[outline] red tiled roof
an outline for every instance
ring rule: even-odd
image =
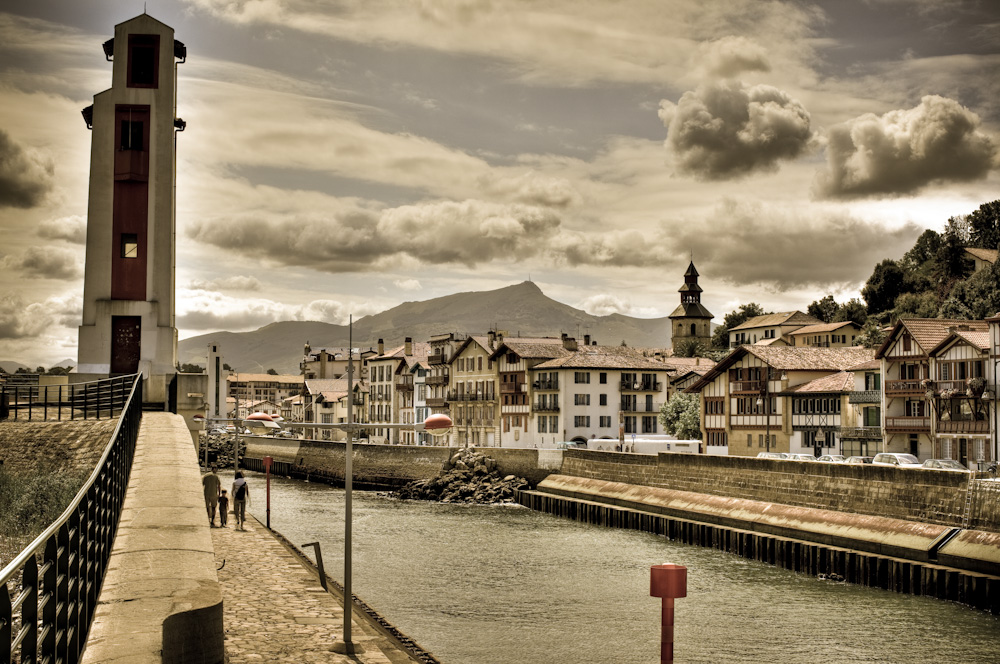
[[[852,372],[848,371],[842,371],[821,377],[805,383],[791,387],[783,391],[784,394],[813,393],[840,393],[854,390],[854,376]]]
[[[914,319],[900,319],[896,324],[875,355],[880,358],[895,341],[904,328],[908,331],[918,345],[927,354],[948,337],[951,332],[985,332],[989,329],[986,321],[958,319]],[[963,325],[969,329],[962,330]]]
[[[841,321],[839,322],[825,323],[813,325],[807,325],[789,333],[789,336],[796,336],[806,334],[815,334],[835,331],[847,326],[853,326],[857,327],[853,321]]]
[[[821,324],[822,321],[808,314],[798,311],[765,314],[764,315],[751,318],[739,325],[730,329],[729,331],[767,327],[782,325],[791,325],[796,324],[802,326],[808,325]]]

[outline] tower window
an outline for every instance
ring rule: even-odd
[[[144,147],[144,123],[140,121],[121,120],[120,144],[119,150],[130,150],[143,151]]]
[[[157,88],[159,35],[129,35],[128,48],[128,64],[127,83],[128,87],[134,87]]]
[[[138,243],[136,234],[122,234],[121,239],[121,258],[138,258]]]

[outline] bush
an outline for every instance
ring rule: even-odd
[[[54,469],[46,471],[13,471],[0,466],[0,505],[4,506],[0,519],[0,559],[5,563],[11,559],[58,518],[74,498],[88,475],[83,473],[68,473]]]

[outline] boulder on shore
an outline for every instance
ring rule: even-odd
[[[453,455],[445,464],[441,472],[432,479],[412,481],[395,492],[397,497],[405,499],[430,500],[448,503],[479,503],[483,504],[516,502],[517,491],[529,489],[530,485],[526,479],[509,475],[501,477],[497,469],[497,461],[472,448],[465,448]]]

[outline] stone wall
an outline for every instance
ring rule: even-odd
[[[967,474],[861,465],[806,463],[744,457],[674,454],[664,454],[646,458],[632,455],[573,450],[565,453],[561,474],[720,496],[863,514],[960,527],[966,514]],[[969,528],[1000,531],[1000,509],[996,482],[974,481]]]

